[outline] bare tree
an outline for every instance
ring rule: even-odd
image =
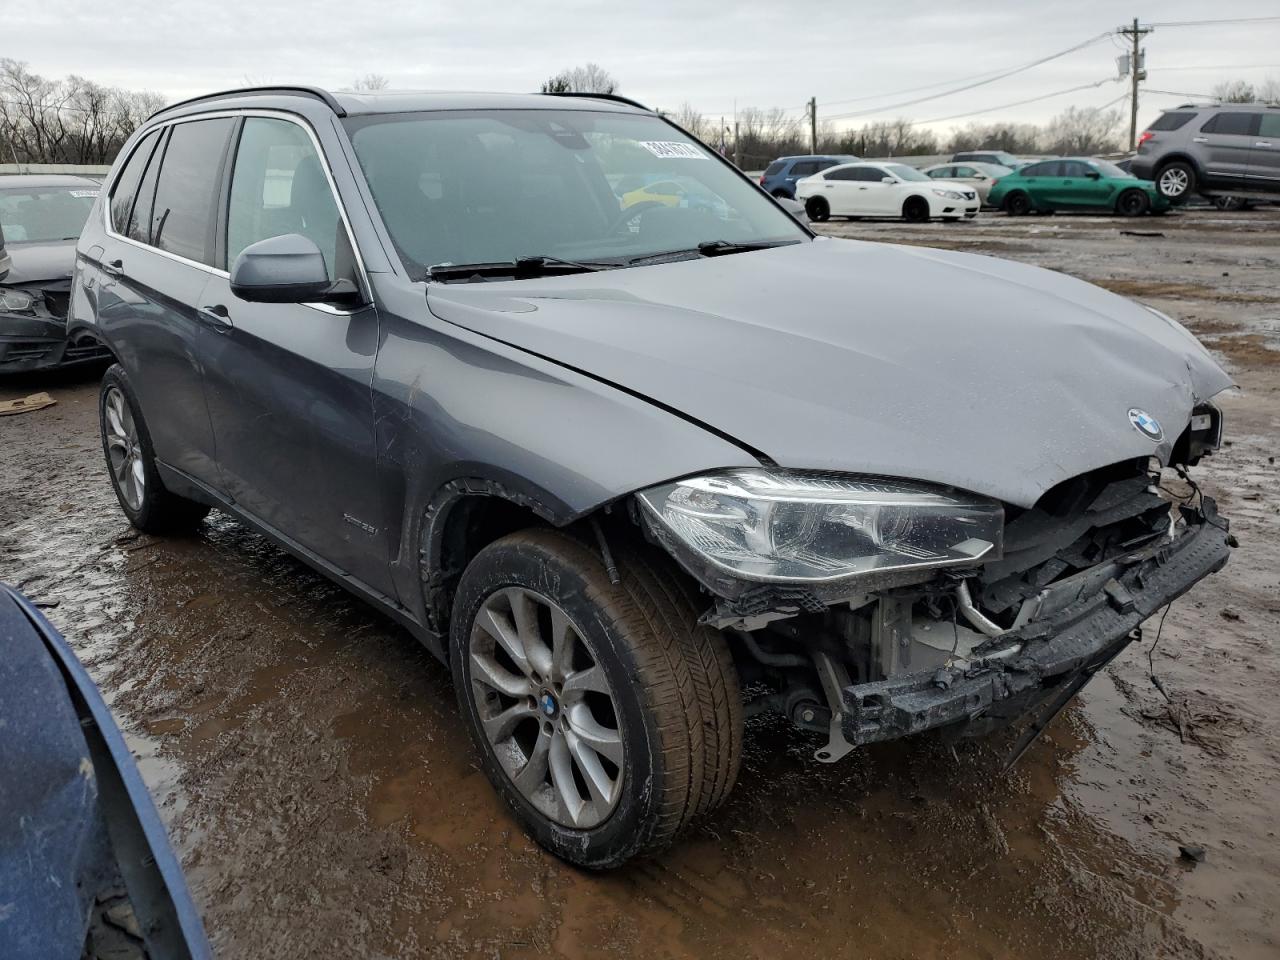
[[[1120,110],[1104,110],[1094,107],[1070,107],[1051,120],[1045,129],[1041,144],[1043,150],[1050,153],[1085,155],[1118,151],[1119,147],[1117,134],[1123,118]]]
[[[158,95],[107,88],[75,75],[59,80],[49,80],[31,71],[25,63],[8,59],[0,60],[0,162],[71,163],[101,164],[110,161],[141,122],[165,103]]]
[[[545,80],[541,88],[543,93],[563,93],[568,92],[610,94],[616,93],[620,88],[618,81],[606,70],[594,62],[590,62],[584,65],[565,70]]]
[[[390,86],[390,81],[383,75],[371,72],[357,78],[352,82],[351,90],[358,92],[371,91],[378,91],[386,89]]]
[[[1259,100],[1270,104],[1280,104],[1280,79],[1269,75],[1259,86],[1257,92]]]
[[[1252,103],[1259,99],[1253,85],[1242,80],[1231,80],[1217,84],[1211,91],[1214,99],[1221,102],[1232,103]]]
[[[706,141],[714,139],[715,124],[706,118],[686,101],[681,106],[672,117],[675,123],[698,139]]]

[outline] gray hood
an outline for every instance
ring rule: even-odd
[[[41,243],[20,243],[8,242],[4,248],[11,260],[9,272],[0,281],[9,286],[34,282],[57,280],[65,280],[71,277],[75,260],[76,240]]]
[[[1027,507],[1061,480],[1122,460],[1155,454],[1166,460],[1195,405],[1231,385],[1230,379],[1188,332],[1126,299],[1059,273],[983,256],[865,242],[820,239],[815,242],[742,254],[555,278],[478,284],[428,284],[428,306],[437,317],[589,373],[708,424],[784,466],[913,478],[947,484]],[[1130,424],[1129,409],[1139,408],[1159,420],[1166,438],[1157,445]]]

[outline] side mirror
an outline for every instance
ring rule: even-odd
[[[985,175],[981,174],[977,174],[972,178],[978,181],[984,181],[989,178]]]
[[[1090,170],[1092,171],[1087,172],[1086,177],[1092,180],[1097,180],[1101,179],[1101,172]]]
[[[896,182],[895,178],[888,176],[884,176],[880,182],[886,184],[892,184]]]
[[[809,222],[807,214],[803,205],[797,201],[782,197],[777,198],[778,204],[799,222],[807,226]]]
[[[230,273],[230,288],[238,298],[251,302],[274,303],[303,303],[350,296],[356,289],[347,281],[330,282],[323,254],[313,241],[299,234],[288,234],[261,240],[245,248],[236,259]]]

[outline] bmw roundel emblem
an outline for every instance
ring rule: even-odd
[[[557,705],[555,699],[549,694],[545,694],[542,699],[542,708],[544,713],[549,717],[555,715]]]
[[[1155,442],[1161,441],[1164,436],[1160,423],[1146,412],[1137,408],[1131,408],[1128,412],[1128,419],[1132,426],[1143,435]]]

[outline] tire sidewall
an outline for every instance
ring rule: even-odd
[[[905,199],[902,210],[902,220],[913,223],[925,223],[929,221],[931,212],[928,200],[918,196],[913,196]]]
[[[1005,198],[1004,205],[1006,213],[1011,216],[1021,216],[1027,214],[1030,210],[1029,196],[1019,191],[1010,194]]]
[[[829,219],[830,213],[830,209],[825,199],[818,197],[813,197],[806,201],[805,207],[806,213],[810,219],[819,222],[825,222]]]
[[[1117,204],[1117,210],[1122,216],[1135,217],[1145,214],[1151,205],[1145,193],[1138,190],[1128,190],[1120,195]],[[1132,209],[1128,208],[1132,204]]]
[[[656,820],[654,802],[662,793],[655,779],[665,774],[654,761],[660,739],[652,716],[640,699],[637,663],[608,611],[588,599],[594,589],[574,566],[545,545],[499,543],[484,549],[466,569],[455,597],[451,620],[449,661],[460,709],[484,771],[498,793],[508,802],[525,828],[542,845],[564,859],[584,867],[606,867],[624,861],[647,844]],[[565,827],[548,819],[517,789],[493,754],[472,698],[469,645],[473,621],[484,600],[496,590],[513,586],[526,588],[554,600],[567,613],[604,671],[612,691],[624,746],[623,793],[616,808],[603,823],[586,831]]]

